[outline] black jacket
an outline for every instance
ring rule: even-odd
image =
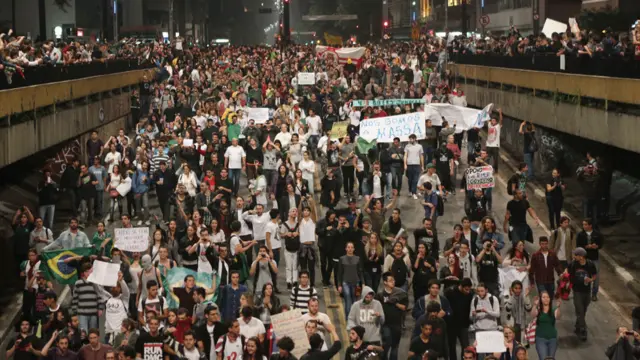
[[[154,172],[153,177],[153,183],[155,184],[156,192],[159,196],[169,196],[173,192],[176,187],[177,180],[174,171],[168,168],[163,172],[159,169]],[[158,184],[159,179],[163,179],[163,184]]]
[[[599,249],[590,249],[586,248],[586,245],[589,245],[588,237],[585,231],[578,232],[576,239],[576,243],[577,247],[581,247],[585,249],[587,253],[587,259],[592,260],[599,260],[599,251],[603,245],[603,236],[598,230],[593,230],[591,236],[591,243],[596,243]]]
[[[288,193],[278,199],[278,208],[280,212],[280,218],[283,219],[287,219],[290,208],[289,198],[289,194]],[[295,199],[296,208],[298,207],[301,201],[301,196],[296,194],[294,195]]]
[[[341,342],[339,340],[334,342],[328,350],[324,351],[313,349],[309,350],[306,354],[301,357],[300,360],[329,360],[333,358],[340,350],[342,346]]]
[[[212,344],[210,335],[207,329],[206,323],[195,329],[196,338],[198,342],[202,341],[204,349],[204,353],[207,359],[209,359],[210,352]],[[226,334],[227,328],[223,323],[219,322],[214,324],[213,337],[214,342],[213,345],[214,347],[220,337]],[[215,360],[214,358],[209,360]]]
[[[61,188],[66,189],[78,189],[78,182],[80,174],[80,169],[72,166],[68,165],[62,175],[61,180]]]

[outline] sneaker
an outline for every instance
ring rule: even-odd
[[[416,194],[413,194],[413,199],[415,200],[419,199],[418,198]]]
[[[139,220],[137,223],[137,226],[141,226],[143,222],[141,221],[143,220]]]

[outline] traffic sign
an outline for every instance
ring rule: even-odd
[[[490,19],[489,15],[482,15],[479,20],[479,21],[482,26],[486,26],[490,24]]]

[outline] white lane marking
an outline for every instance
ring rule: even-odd
[[[631,317],[625,314],[620,307],[613,300],[608,294],[602,286],[600,285],[599,291],[615,311],[626,321],[630,323],[632,322]],[[499,174],[495,174],[495,178],[500,184],[506,188],[507,182]],[[551,236],[551,233],[544,223],[540,222],[540,226],[543,231],[548,235],[546,236]],[[630,279],[634,278],[625,270],[621,268],[620,272],[626,272]],[[616,273],[617,272],[625,279],[627,278],[624,276],[616,269]],[[615,264],[611,258],[609,263]],[[605,256],[609,256],[608,254]]]

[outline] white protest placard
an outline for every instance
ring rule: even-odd
[[[295,347],[292,352],[293,355],[299,359],[302,355],[306,354],[310,347],[308,338],[306,333],[304,320],[302,318],[302,313],[300,309],[290,310],[279,314],[271,316],[271,322],[277,339],[287,336],[291,338],[295,343]]]
[[[118,274],[120,270],[120,264],[115,264],[96,260],[93,264],[92,270],[87,280],[92,283],[103,286],[116,286],[118,278]]]
[[[410,135],[414,134],[418,140],[425,138],[426,128],[424,111],[406,114],[386,117],[367,119],[360,122],[360,136],[367,140],[376,139],[378,143],[391,143],[396,136],[403,142],[408,141]]]
[[[315,73],[309,72],[301,72],[299,73],[298,74],[298,85],[314,85],[315,83]]]
[[[248,108],[247,111],[249,120],[254,120],[256,125],[257,124],[264,124],[269,118],[269,108]]]
[[[567,24],[548,18],[545,21],[542,32],[550,39],[553,33],[558,33],[560,34],[566,32],[567,28]]]
[[[132,228],[117,228],[114,230],[115,240],[115,247],[121,250],[131,252],[143,252],[149,249],[149,227],[134,227]]]
[[[467,190],[486,189],[495,187],[495,181],[492,166],[483,166],[481,167],[469,168],[466,173]]]
[[[183,146],[188,147],[193,146],[194,143],[193,139],[183,139]]]
[[[477,345],[476,347],[477,353],[503,353],[506,349],[504,342],[504,336],[503,332],[499,331],[476,331],[476,337]]]

